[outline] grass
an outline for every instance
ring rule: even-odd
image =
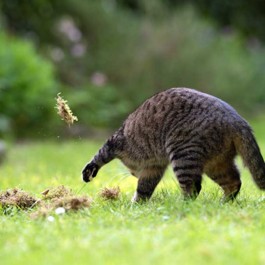
[[[145,204],[131,204],[130,200],[134,192],[136,180],[128,174],[123,165],[118,161],[114,161],[103,168],[93,182],[84,185],[81,180],[80,170],[93,155],[101,144],[83,140],[68,142],[49,142],[29,143],[16,145],[11,148],[7,162],[0,167],[1,185],[1,191],[9,188],[18,187],[30,192],[36,196],[41,197],[40,193],[47,188],[57,186],[62,184],[72,189],[76,194],[92,196],[94,200],[90,209],[83,210],[58,216],[54,214],[55,222],[49,222],[47,218],[34,220],[29,217],[29,212],[14,210],[7,216],[0,209],[0,259],[2,265],[21,264],[39,265],[54,264],[152,264],[265,264],[265,259],[264,247],[265,243],[265,193],[258,190],[252,181],[249,172],[241,167],[243,186],[236,202],[225,204],[220,203],[222,194],[220,189],[205,176],[202,191],[196,202],[183,202],[181,196],[179,188],[170,169],[156,191],[151,201]],[[121,190],[121,195],[118,200],[106,201],[99,196],[99,192],[103,187],[119,186]],[[265,139],[259,137],[258,141],[262,150],[265,150]],[[264,134],[265,129],[257,123],[258,135]]]

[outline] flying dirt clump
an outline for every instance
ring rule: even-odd
[[[15,189],[10,189],[4,192],[1,192],[0,195],[0,205],[4,208],[10,207],[11,206],[16,207],[21,209],[25,209],[32,208],[38,204],[40,200],[35,198],[26,192],[20,189],[14,188]]]
[[[75,116],[73,114],[70,108],[67,103],[67,100],[65,100],[60,96],[60,92],[58,95],[57,93],[56,104],[57,102],[56,107],[58,111],[59,116],[69,125],[73,124],[75,122],[73,121],[78,121],[78,118]]]
[[[120,193],[120,189],[119,187],[115,187],[109,188],[106,187],[104,188],[100,191],[99,196],[103,198],[104,199],[109,200],[113,200],[118,199]]]

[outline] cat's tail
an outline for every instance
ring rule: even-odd
[[[249,169],[252,176],[255,182],[260,189],[265,189],[265,165],[264,160],[260,151],[259,147],[257,143],[250,127],[246,125],[242,126],[241,126],[240,130],[237,130],[236,136],[234,140],[235,147],[237,151],[242,158],[245,165]]]

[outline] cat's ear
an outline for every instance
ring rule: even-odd
[[[98,174],[99,167],[96,163],[92,162],[91,162],[87,164],[84,168],[82,172],[83,180],[84,182],[88,182],[92,181],[95,176],[96,178],[97,172]]]

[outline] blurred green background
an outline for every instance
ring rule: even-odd
[[[265,1],[257,0],[250,1],[244,0],[225,1],[211,0],[189,0],[185,1],[173,0],[63,0],[1,0],[0,5],[0,136],[5,139],[73,137],[89,136],[100,130],[113,130],[119,126],[126,116],[144,100],[156,92],[172,87],[191,87],[217,96],[230,103],[242,114],[248,117],[255,117],[265,112]],[[55,99],[58,92],[67,100],[75,115],[79,117],[79,122],[69,128],[56,116]]]

